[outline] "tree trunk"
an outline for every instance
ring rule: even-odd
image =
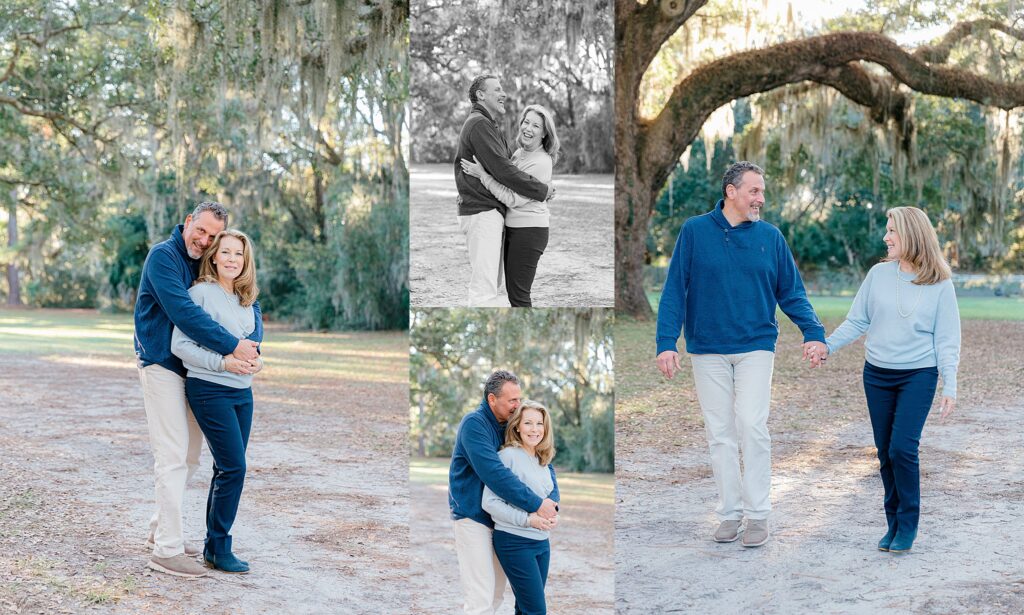
[[[7,305],[10,307],[19,307],[22,305],[20,293],[20,287],[18,266],[13,258],[13,253],[18,241],[17,216],[17,192],[13,188],[10,193],[10,201],[8,205],[8,247],[11,248],[12,259],[7,265],[6,270],[8,285],[8,292]]]

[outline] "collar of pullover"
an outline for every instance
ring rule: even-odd
[[[198,259],[192,259],[190,255],[188,254],[183,236],[183,231],[184,225],[179,223],[172,231],[170,239],[178,251],[190,262],[196,261]]]
[[[479,103],[473,103],[473,110],[479,112],[490,121],[495,124],[496,122],[489,112]]]
[[[505,428],[497,419],[487,400],[487,395],[485,391],[484,397],[478,409],[485,415],[492,427],[502,430]]]
[[[724,214],[724,199],[720,199],[717,203],[715,207],[710,213],[712,218],[716,223],[720,227],[727,230],[733,230],[746,229],[753,226],[754,222],[746,220],[735,226],[732,226]]]

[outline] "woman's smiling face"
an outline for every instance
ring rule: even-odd
[[[545,133],[543,118],[539,114],[534,111],[530,111],[525,114],[519,128],[519,132],[520,142],[525,150],[532,151],[538,148],[542,143]]]
[[[232,281],[239,276],[245,263],[244,256],[244,245],[238,238],[228,235],[221,238],[220,243],[216,252],[212,257],[213,262],[216,267],[217,274],[220,279],[226,281]]]
[[[545,434],[544,415],[538,410],[530,408],[524,410],[518,427],[519,432],[524,445],[532,449],[539,445],[543,439]]]

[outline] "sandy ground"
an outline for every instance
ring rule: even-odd
[[[408,611],[408,516],[406,438],[407,429],[406,338],[403,334],[379,334],[391,352],[366,357],[357,352],[335,359],[356,365],[372,363],[396,374],[392,381],[379,377],[316,380],[292,387],[255,381],[256,415],[248,453],[249,467],[234,536],[235,552],[251,562],[252,574],[235,576],[214,572],[202,579],[187,580],[149,571],[143,545],[153,504],[152,460],[137,373],[131,361],[68,360],[0,354],[0,557],[0,613],[114,612],[119,613],[394,613]],[[205,531],[203,518],[212,457],[204,447],[201,469],[190,483],[185,504],[185,538],[200,541]]]
[[[614,305],[613,175],[601,175],[556,175],[553,180],[557,193],[550,206],[551,214],[549,244],[539,263],[532,291],[533,306],[538,307],[602,307]],[[457,307],[466,305],[469,270],[469,260],[464,237],[458,226],[456,202],[457,194],[451,164],[412,165],[410,169],[410,290],[412,307]]]
[[[551,536],[552,554],[546,593],[548,612],[560,614],[578,613],[599,614],[613,612],[615,584],[612,523],[614,507],[612,501],[602,502],[574,500],[570,479],[567,475],[559,480],[563,503],[559,524]],[[448,517],[447,488],[445,484],[428,485],[411,481],[410,552],[410,587],[414,614],[461,613],[461,589],[451,521]],[[514,597],[510,588],[506,587],[505,599],[497,615],[513,614]]]
[[[922,522],[913,552],[901,556],[880,552],[874,546],[885,531],[881,483],[859,377],[864,353],[860,343],[836,356],[823,374],[799,371],[799,341],[790,325],[784,332],[777,361],[770,427],[773,436],[772,539],[764,548],[744,549],[739,543],[717,544],[709,539],[718,522],[713,512],[717,499],[687,361],[683,380],[667,385],[651,401],[617,400],[616,608],[620,613],[1024,613],[1024,573],[1020,561],[1024,536],[1024,458],[1022,454],[1024,403],[1019,386],[1024,374],[1015,355],[1024,347],[1024,323],[965,321],[958,414],[944,424],[931,415],[921,440]],[[995,366],[990,348],[1011,348]],[[648,346],[632,355],[653,365]],[[620,347],[617,340],[617,360],[635,350]]]

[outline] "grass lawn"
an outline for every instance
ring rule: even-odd
[[[586,502],[611,505],[614,501],[614,475],[609,473],[581,473],[559,472],[555,466],[560,492],[566,501],[573,504]],[[410,481],[416,484],[426,486],[442,486],[447,485],[450,458],[417,458],[410,458]]]
[[[1024,320],[1024,297],[996,297],[958,297],[958,304],[961,320]],[[808,297],[820,318],[826,320],[836,318],[843,319],[848,312],[854,296],[813,296]],[[652,308],[656,311],[660,298],[660,292],[649,291],[647,295]],[[786,317],[779,310],[778,316],[781,320]]]
[[[406,344],[399,340],[405,332],[330,332],[290,331],[287,326],[274,323],[266,327],[263,349],[268,370],[263,379],[273,380],[282,379],[290,384],[301,385],[332,378],[354,379],[373,382],[406,382],[407,372],[399,366],[407,360]],[[0,309],[0,353],[58,357],[65,360],[84,360],[134,363],[133,334],[133,317],[129,314],[105,314],[90,310],[22,309]]]

